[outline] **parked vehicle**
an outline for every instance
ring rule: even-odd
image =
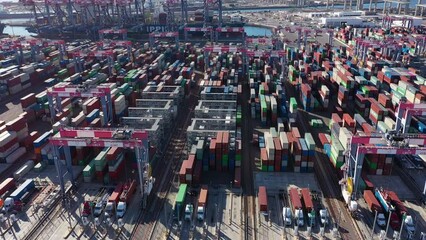
[[[174,219],[178,220],[179,221],[183,210],[186,196],[186,194],[188,186],[187,184],[181,184],[179,188],[179,190],[175,200],[174,209]]]
[[[98,199],[94,208],[94,215],[95,217],[99,217],[104,209],[107,203],[109,198],[109,194],[107,193],[105,193]]]
[[[121,192],[122,192],[123,186],[120,182],[116,187],[114,191],[109,198],[105,208],[105,216],[108,217],[108,218],[113,216],[117,205],[118,204]]]
[[[291,188],[289,192],[290,198],[289,198],[294,215],[295,221],[298,226],[304,226],[304,215],[302,206],[298,190],[295,188]]]
[[[185,208],[185,218],[184,218],[186,221],[190,221],[192,217],[194,208],[192,204],[187,204]]]
[[[379,201],[383,209],[386,216],[386,219],[388,219],[390,214],[390,225],[393,229],[398,231],[401,225],[400,220],[396,212],[395,211],[395,207],[391,204],[389,196],[389,191],[375,189],[375,195],[376,197]]]
[[[16,186],[14,178],[6,178],[0,185],[0,196],[3,197],[4,195],[8,195],[7,193],[12,191],[12,190],[16,188]]]
[[[122,218],[126,212],[127,206],[128,205],[129,205],[134,193],[135,193],[136,189],[136,181],[134,180],[128,182],[124,185],[123,190],[120,196],[120,201],[117,206],[117,218]]]
[[[260,212],[267,213],[268,210],[267,197],[266,187],[264,186],[259,186],[258,198],[259,208]]]
[[[328,225],[329,221],[329,217],[328,210],[326,209],[320,209],[319,212],[321,223],[324,226]]]
[[[208,196],[208,190],[207,186],[203,186],[200,192],[200,194],[198,200],[197,214],[197,218],[199,221],[203,221],[205,217],[206,213],[206,209]]]
[[[283,220],[285,225],[287,226],[291,226],[292,222],[292,213],[290,208],[288,207],[283,207],[283,213],[282,211],[283,216]]]
[[[304,209],[307,214],[308,214],[309,220],[309,226],[314,226],[315,224],[315,212],[314,207],[309,189],[305,188],[303,188],[302,190],[301,188],[301,192],[303,203]]]
[[[34,162],[33,160],[29,160],[20,168],[13,174],[15,180],[19,180],[20,179],[34,167]]]
[[[4,212],[7,212],[13,209],[19,211],[20,211],[22,206],[31,195],[31,194],[35,189],[35,183],[33,179],[27,179],[24,183],[19,186],[15,191],[10,194],[10,196],[5,199],[3,209]]]
[[[365,200],[370,211],[375,215],[375,212],[377,212],[377,217],[376,221],[379,226],[381,227],[385,227],[387,223],[386,224],[386,219],[384,213],[383,215],[383,211],[382,207],[376,198],[376,197],[374,194],[371,190],[365,190],[363,196],[364,194],[364,200]]]

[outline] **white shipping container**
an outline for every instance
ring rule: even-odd
[[[301,155],[294,155],[294,157],[295,161],[296,161],[300,162],[301,160]]]
[[[250,90],[250,98],[253,99],[256,97],[255,90],[256,89],[252,88]]]
[[[385,117],[384,118],[384,122],[389,128],[390,129],[395,129],[395,125],[396,125],[395,121],[391,118],[387,116]]]
[[[82,111],[79,115],[74,118],[71,119],[71,123],[73,126],[77,126],[81,124],[85,119],[86,117]]]
[[[192,174],[185,174],[185,180],[191,182],[192,182]]]
[[[25,147],[21,147],[17,149],[8,156],[6,158],[6,163],[11,163],[15,162],[15,161],[26,153],[26,151]]]
[[[236,167],[240,167],[241,165],[241,161],[235,161],[235,165]]]
[[[284,124],[282,123],[278,123],[277,126],[278,132],[280,132],[280,133],[285,131]]]
[[[314,168],[314,162],[308,162],[308,167],[312,168],[313,166]]]
[[[17,133],[13,131],[6,131],[0,134],[0,147],[2,147],[8,143],[15,138],[17,138]]]
[[[289,144],[287,134],[284,132],[280,132],[279,138],[280,138],[281,145],[282,149],[289,149]]]
[[[9,93],[11,94],[15,94],[22,90],[22,88],[21,84],[16,85],[14,86],[9,88]]]
[[[376,175],[383,175],[383,169],[377,169],[376,171]]]
[[[308,166],[308,162],[304,161],[301,162],[301,167],[306,168]]]
[[[19,180],[21,178],[27,173],[31,170],[32,170],[34,166],[34,162],[31,160],[29,160],[20,168],[13,174],[15,180]]]
[[[294,172],[299,173],[300,173],[300,167],[296,166],[294,168]]]
[[[288,161],[283,161],[282,160],[281,165],[285,167],[288,166]]]
[[[329,95],[329,90],[327,86],[326,85],[322,85],[321,88],[321,92],[325,94],[325,95]]]

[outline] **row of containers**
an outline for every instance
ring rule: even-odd
[[[13,120],[8,122],[0,121],[0,163],[13,163],[27,152],[31,147],[31,141],[39,136],[38,132],[33,132],[29,133],[27,118],[27,113],[22,113],[21,115]]]
[[[198,139],[197,144],[192,145],[188,158],[183,161],[180,169],[179,176],[180,182],[183,183],[195,184],[200,182],[201,172],[213,171],[224,172],[233,172],[237,167],[241,167],[242,156],[241,155],[241,141],[236,139],[235,143],[230,143],[230,136],[228,131],[218,131],[215,138],[199,140]]]
[[[290,171],[297,172],[313,172],[315,152],[315,143],[311,133],[305,133],[304,137],[301,136],[298,128],[292,127],[290,132],[278,131],[273,126],[269,132],[265,132],[263,136],[259,135],[260,159],[261,171],[278,172]]]

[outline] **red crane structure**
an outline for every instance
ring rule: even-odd
[[[150,173],[150,169],[148,147],[148,134],[146,131],[134,129],[111,129],[73,128],[63,127],[53,136],[48,140],[53,147],[53,156],[57,172],[59,177],[62,195],[65,196],[65,182],[64,175],[68,173],[72,185],[75,185],[71,162],[70,146],[87,147],[116,147],[135,150],[139,175],[139,182],[143,200],[143,207],[145,208],[147,202],[147,198],[151,191],[155,180]],[[59,147],[63,147],[65,155],[65,169],[59,158]]]

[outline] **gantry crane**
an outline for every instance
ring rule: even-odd
[[[105,34],[117,34],[122,36],[122,40],[127,40],[127,29],[101,29],[103,30],[99,30],[99,38],[101,41],[104,40]]]
[[[153,47],[154,45],[155,40],[158,38],[173,38],[175,39],[176,47],[178,47],[179,43],[179,33],[177,32],[165,32],[157,33],[159,32],[149,33],[149,39],[150,47]]]
[[[223,12],[222,11],[222,0],[204,0],[204,26],[202,27],[207,27],[210,15],[209,17],[209,9],[211,8],[213,9],[215,4],[216,6],[217,4],[216,8],[218,12],[218,26],[219,28],[222,27],[223,23],[222,16]]]
[[[67,0],[45,0],[46,8],[46,12],[48,16],[49,19],[50,17],[50,6],[56,15],[56,17],[57,25],[61,27],[68,26],[74,26],[75,23],[73,13],[73,5],[71,1]],[[66,9],[65,11],[61,8],[65,5]],[[49,20],[49,24],[53,21]]]
[[[100,99],[101,101],[102,112],[104,113],[104,119],[105,125],[113,121],[113,116],[111,90],[109,86],[101,86],[103,85],[95,86],[90,86],[86,84],[80,85],[57,85],[52,87],[47,90],[47,94],[50,112],[51,118],[51,122],[54,123],[55,119],[56,113],[62,111],[61,100],[63,98],[69,98],[78,97],[83,98],[96,97]],[[56,104],[54,104],[54,99],[56,100]]]
[[[213,42],[213,28],[211,27],[185,27],[184,29],[184,33],[185,41],[187,41],[188,36],[188,32],[200,32],[209,33],[210,37],[210,41]]]
[[[71,162],[70,146],[87,147],[116,147],[135,150],[138,168],[140,189],[143,197],[143,206],[145,209],[147,202],[147,198],[151,191],[155,180],[151,175],[149,160],[149,153],[148,134],[145,130],[129,129],[110,129],[74,128],[62,127],[57,133],[48,140],[53,147],[53,157],[60,182],[61,189],[64,199],[66,194],[64,176],[67,171],[69,173],[72,185],[75,185]],[[63,165],[59,158],[59,147],[64,147],[65,157],[66,169],[63,169]]]
[[[240,33],[241,35],[241,39],[242,43],[245,43],[246,39],[245,41],[246,36],[245,31],[243,27],[220,27],[216,28],[216,42],[218,42],[219,37],[221,33]]]
[[[426,154],[426,134],[407,134],[410,124],[412,116],[423,115],[426,113],[426,104],[419,104],[407,103],[403,99],[399,104],[396,116],[396,124],[395,129],[383,134],[375,134],[363,136],[360,135],[352,136],[348,143],[347,150],[348,150],[345,164],[341,167],[344,171],[344,178],[339,182],[342,186],[342,194],[347,202],[348,203],[352,200],[356,200],[358,191],[364,158],[365,154],[412,155],[417,155]]]
[[[111,50],[98,50],[96,51],[85,52],[81,51],[72,52],[71,54],[73,55],[76,65],[76,71],[79,72],[83,72],[82,62],[81,57],[101,58],[106,58],[108,63],[109,74],[111,75],[113,71],[114,57],[114,52]]]
[[[175,22],[174,8],[179,2],[179,0],[167,0],[163,3],[163,7],[165,8],[167,15],[167,24],[169,31],[173,31],[175,28],[176,23]]]
[[[103,48],[120,47],[125,47],[127,51],[127,54],[129,61],[131,60],[132,52],[131,53],[132,47],[132,42],[130,41],[121,41],[103,40],[105,41],[101,41],[97,42],[97,45],[103,49]]]

